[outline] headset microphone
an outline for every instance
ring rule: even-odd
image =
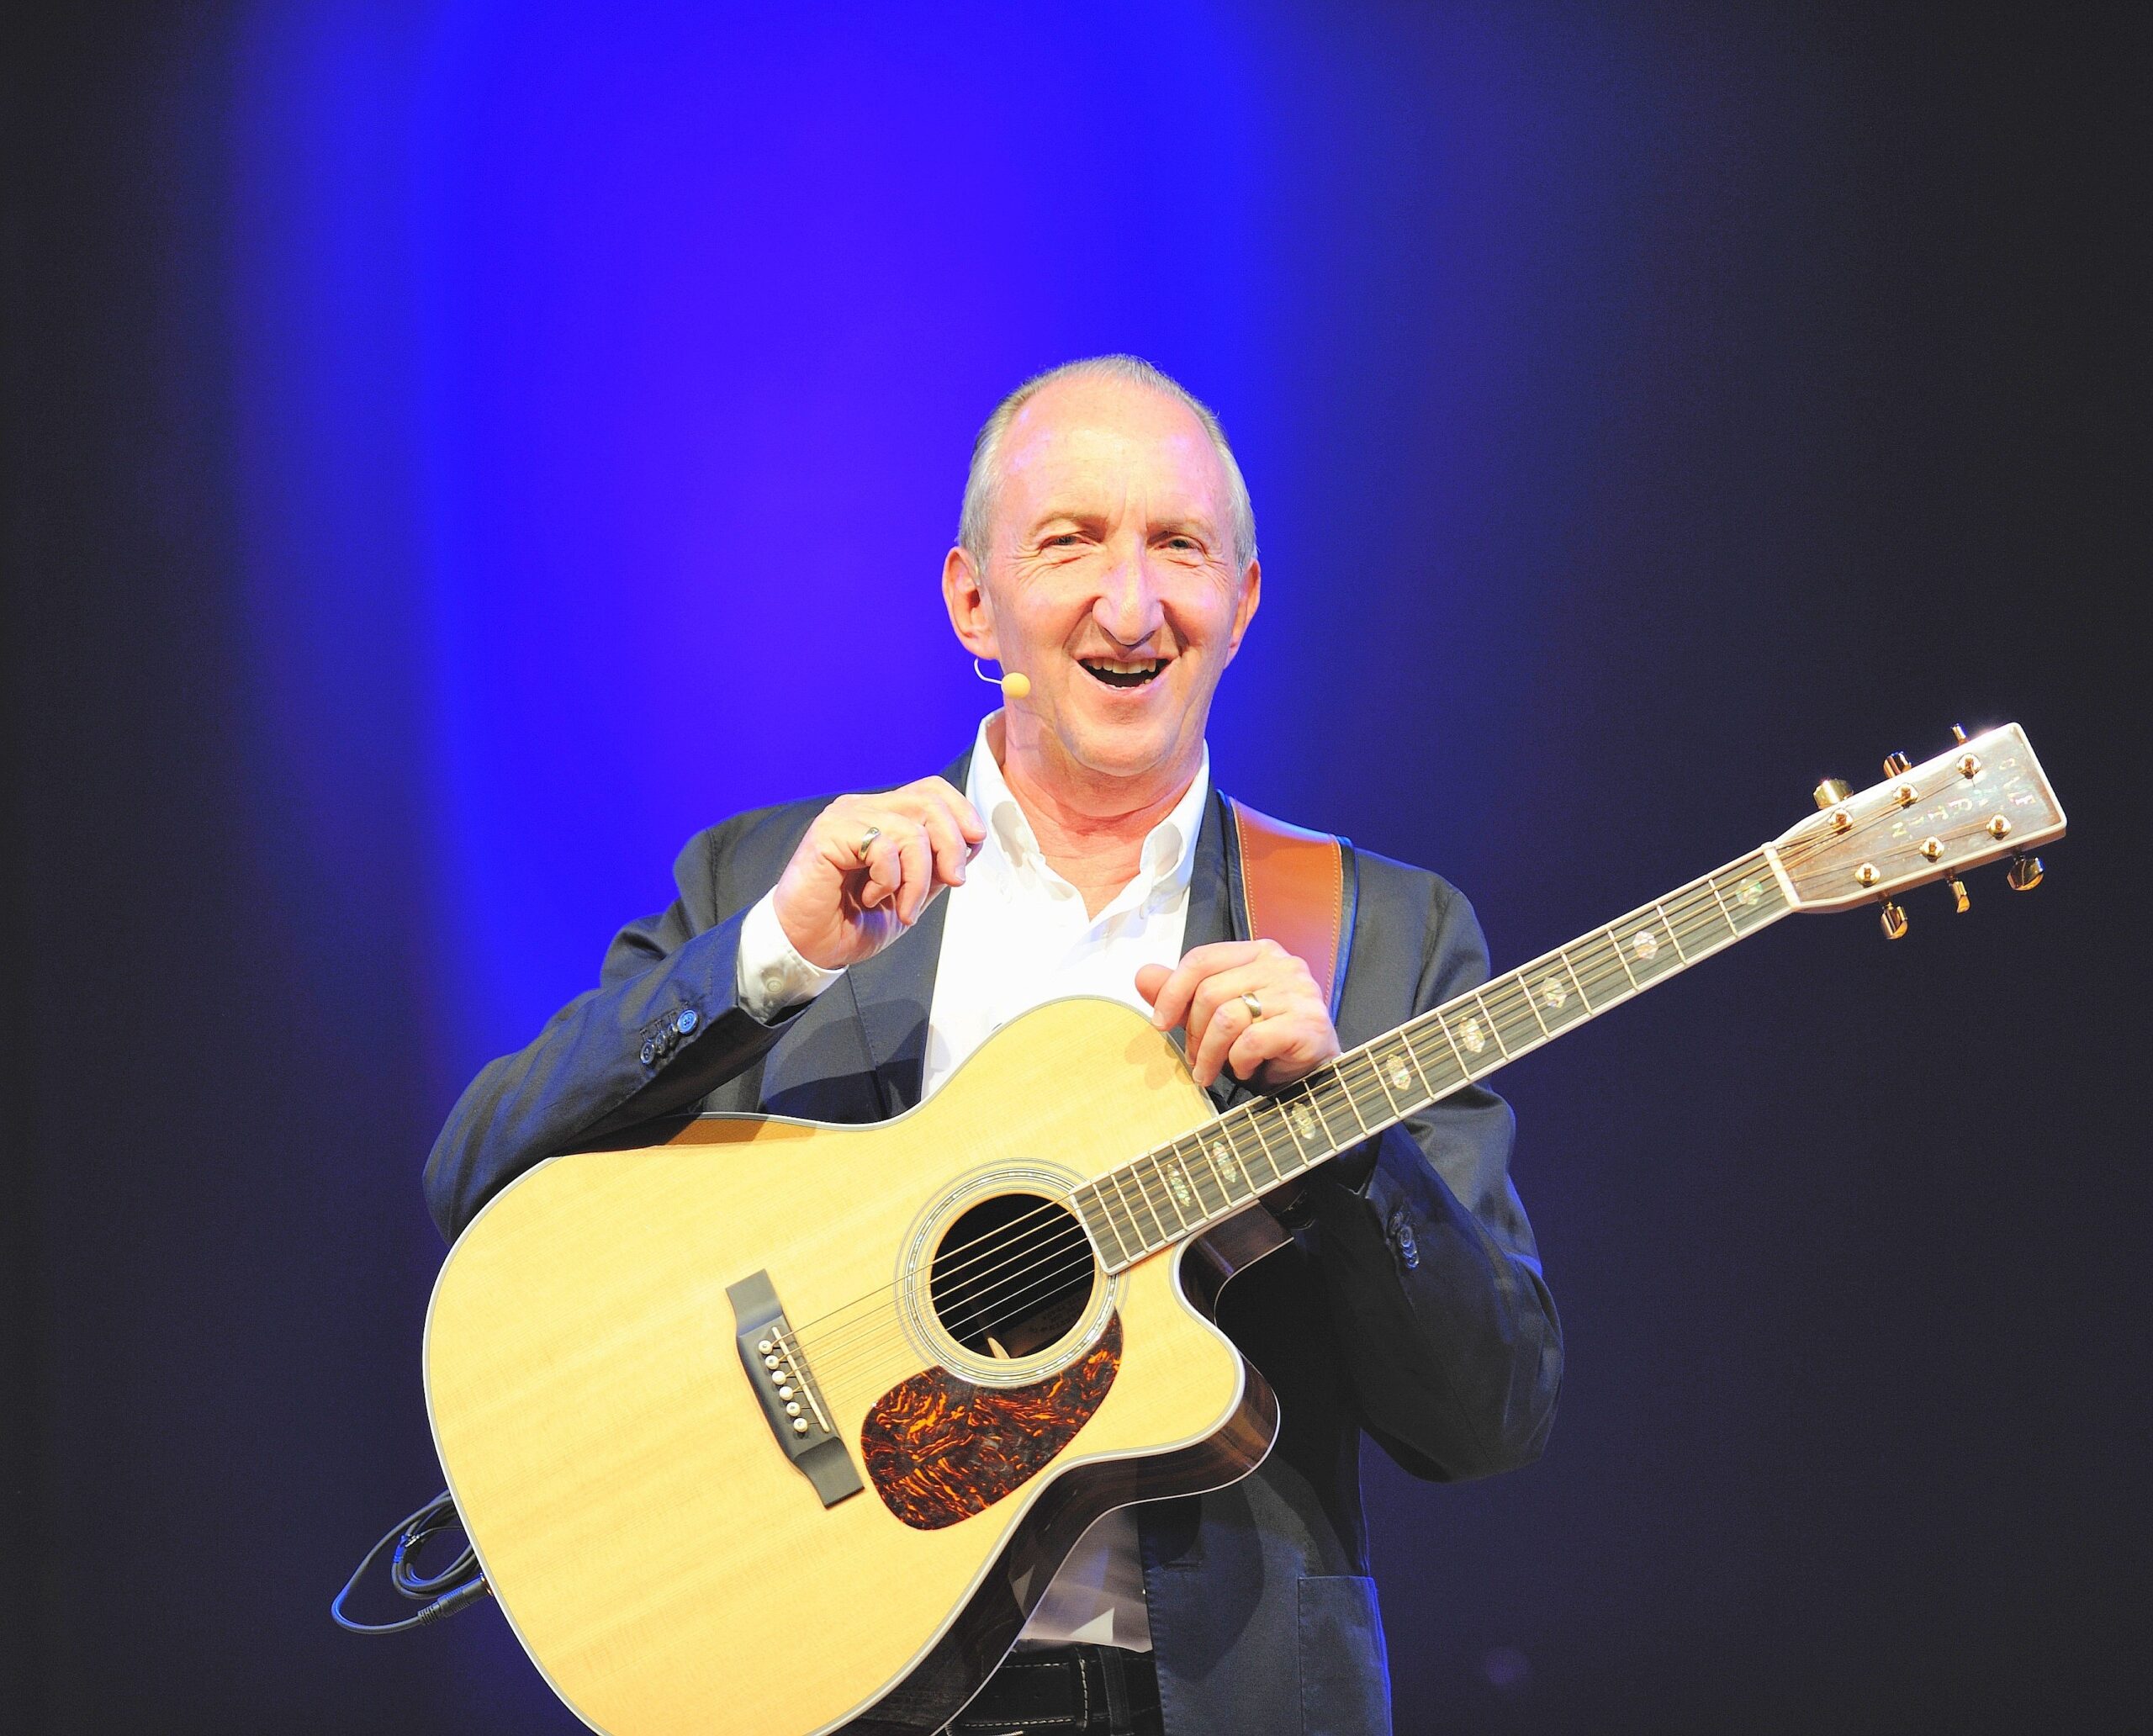
[[[1021,701],[1028,696],[1031,690],[1031,684],[1028,677],[1021,672],[1009,672],[998,678],[988,675],[982,670],[978,657],[972,659],[976,676],[985,683],[999,686],[1007,698],[1013,701]]]

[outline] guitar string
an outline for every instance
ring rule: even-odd
[[[1088,1257],[1091,1244],[1065,1201],[1045,1201],[1029,1216],[1055,1212],[1059,1219],[1057,1226],[1062,1233],[1059,1240],[1024,1248],[1022,1241],[1030,1239],[1030,1231],[1016,1241],[1004,1241],[992,1252],[1001,1252],[1004,1257],[986,1273],[974,1273],[967,1294],[961,1299],[973,1310],[970,1315],[960,1317],[973,1327],[983,1316],[977,1304],[994,1302],[990,1312],[1003,1312],[1013,1284],[1018,1294],[1034,1287],[1041,1271],[1055,1257],[1040,1257],[1041,1246],[1051,1246],[1073,1251],[1081,1245],[1087,1252],[1082,1270],[1088,1270],[1092,1263]],[[1706,945],[1699,946],[1696,955],[1700,960],[1710,951],[1732,945],[1744,932],[1734,928],[1723,936],[1718,932],[1729,920],[1709,888],[1701,881],[1658,902],[1663,906],[1672,904],[1678,914],[1669,924],[1678,939],[1686,938],[1695,943],[1710,937]],[[1373,1051],[1384,1040],[1379,1037],[1375,1043],[1357,1049],[1331,1065],[1341,1068],[1338,1077],[1323,1082],[1348,1098],[1349,1109],[1364,1097],[1385,1124],[1398,1117],[1394,1100],[1382,1085],[1375,1072],[1376,1059]],[[1580,987],[1588,977],[1595,990],[1612,991],[1599,1002],[1603,1009],[1642,987],[1633,982],[1632,972],[1618,962],[1610,965],[1614,952],[1611,945],[1595,961],[1589,958],[1583,967],[1587,976],[1580,977]],[[821,1348],[817,1354],[833,1367],[853,1346],[845,1341],[856,1340],[859,1330],[872,1330],[887,1326],[897,1313],[893,1308],[879,1310],[870,1319],[851,1323],[849,1327],[809,1334],[805,1327],[799,1329],[802,1339],[812,1337]],[[1201,1192],[1191,1195],[1199,1207],[1199,1217],[1195,1225],[1180,1225],[1164,1246],[1170,1246],[1208,1227],[1219,1214],[1203,1207]],[[1476,992],[1484,1000],[1492,987],[1499,996],[1506,990],[1529,1002],[1532,998],[1516,971],[1486,983]],[[1346,1075],[1343,1063],[1368,1068],[1368,1078],[1356,1085]],[[979,1279],[1014,1264],[1019,1268],[1014,1273],[1005,1273],[999,1283],[980,1289]],[[1401,1035],[1424,1020],[1428,1026],[1439,1023],[1433,1010],[1386,1036]],[[1217,1184],[1221,1200],[1230,1206],[1247,1203],[1236,1199],[1221,1178]],[[1354,1126],[1349,1125],[1345,1140],[1335,1142],[1335,1150],[1325,1153],[1325,1158],[1359,1141],[1353,1138]],[[1179,1145],[1193,1140],[1200,1145],[1205,1133],[1188,1134],[1164,1149],[1171,1155]],[[1542,963],[1553,962],[1556,955],[1548,955],[1542,960],[1533,961],[1521,969],[1527,971]],[[1323,1104],[1311,1093],[1304,1093],[1315,1104],[1315,1111],[1320,1117],[1325,1113]],[[1558,1033],[1551,1030],[1546,1036],[1532,1035],[1530,1045],[1537,1046]],[[1243,1104],[1215,1119],[1214,1124],[1251,1105]],[[1300,1141],[1293,1142],[1297,1159],[1306,1156]],[[1653,975],[1653,982],[1669,973],[1664,966]],[[1297,1162],[1294,1173],[1304,1173],[1311,1165]],[[978,1256],[972,1260],[957,1262],[958,1268],[977,1264]],[[1557,1029],[1566,1029],[1578,1019],[1564,1019]],[[1467,1081],[1461,1080],[1448,1087],[1448,1091],[1461,1088]],[[1414,1035],[1424,1039],[1432,1034],[1425,1028]],[[1494,1070],[1491,1066],[1470,1077],[1478,1077]],[[1021,1217],[1003,1228],[1005,1231],[1024,1222]],[[1528,1035],[1542,1023],[1537,1017],[1533,1027],[1526,1027]],[[1376,1085],[1376,1093],[1372,1097],[1367,1091],[1370,1082]],[[1145,1252],[1140,1258],[1156,1251],[1149,1248],[1147,1236]],[[1574,960],[1569,966],[1574,972],[1580,968]],[[1514,1008],[1507,1014],[1517,1024]],[[1584,998],[1589,1005],[1594,997],[1588,993]],[[948,1262],[937,1262],[937,1268],[948,1268]],[[1282,1185],[1284,1178],[1274,1180],[1272,1186]],[[1186,1169],[1189,1160],[1182,1157],[1180,1161]],[[1677,945],[1678,962],[1684,949]],[[1002,1300],[995,1301],[997,1289],[1001,1292]],[[1072,1231],[1078,1232],[1072,1241],[1068,1233]],[[1489,1008],[1489,1016],[1492,1019],[1498,1016]],[[1356,1114],[1355,1126],[1363,1119]],[[960,1251],[973,1244],[960,1244]],[[826,1315],[818,1318],[825,1321],[833,1316]],[[896,1286],[884,1286],[885,1292]],[[1276,1104],[1279,1098],[1267,1100]],[[918,1277],[917,1271],[907,1276]]]
[[[1034,1311],[1059,1287],[1093,1271],[1092,1245],[1073,1201],[1046,1200],[1032,1211],[954,1250],[960,1256],[983,1243],[991,1245],[966,1260],[933,1262],[930,1269],[945,1281],[985,1259],[999,1255],[996,1264],[971,1277],[958,1301],[965,1311],[943,1323],[952,1336],[960,1338],[972,1332],[990,1331],[1018,1313],[1018,1300],[1024,1298],[1022,1312]],[[1717,881],[1764,853],[1760,849],[1726,868],[1701,877],[1648,907],[1640,907],[1632,916],[1643,916],[1648,909],[1665,921],[1674,939],[1699,939],[1701,932],[1716,936],[1710,949],[1700,949],[1700,960],[1706,951],[1731,945],[1746,934],[1735,924],[1716,894]],[[913,1347],[895,1307],[890,1306],[853,1324],[854,1330],[838,1328],[810,1335],[806,1326],[796,1330],[795,1336],[805,1350],[810,1336],[822,1347],[818,1353],[822,1361],[843,1373],[860,1350],[879,1353],[885,1346],[856,1342],[860,1331],[882,1336],[892,1324],[897,1327],[893,1347]],[[1825,850],[1844,851],[1856,834],[1891,821],[1912,804],[1895,804],[1875,811],[1844,833],[1819,832],[1791,841],[1778,851],[1783,865],[1807,864],[1808,859]],[[1475,992],[1484,998],[1489,989],[1517,993],[1530,1003],[1531,998],[1521,979],[1534,968],[1562,961],[1575,974],[1576,962],[1567,959],[1567,946],[1492,980]],[[1376,1064],[1371,1051],[1384,1040],[1379,1039],[1337,1059],[1341,1076],[1322,1082],[1336,1088],[1358,1116],[1356,1089],[1365,1091],[1365,1085],[1357,1088],[1342,1077],[1342,1066],[1348,1062],[1367,1066],[1373,1073]],[[1596,964],[1587,961],[1595,987],[1614,987],[1620,994],[1632,973],[1619,964],[1611,971],[1604,960]],[[1205,1207],[1199,1188],[1189,1196],[1200,1209],[1197,1226],[1182,1225],[1165,1246],[1168,1247],[1199,1232],[1219,1215]],[[903,1278],[818,1318],[810,1325],[819,1325],[893,1289],[907,1280]],[[1380,1099],[1371,1104],[1386,1123],[1396,1118],[1395,1106],[1378,1077],[1376,1081]],[[1187,1171],[1188,1160],[1178,1156],[1178,1146],[1193,1139],[1201,1149],[1203,1135],[1193,1132],[1161,1149]],[[1229,1207],[1247,1203],[1235,1199],[1228,1183],[1216,1175],[1214,1165],[1214,1178],[1221,1198]],[[1593,940],[1612,939],[1612,930],[1627,924],[1627,918],[1594,932]],[[1148,1236],[1143,1236],[1140,1220],[1124,1199],[1123,1208],[1148,1248]],[[1577,1021],[1564,1021],[1558,1029],[1532,1039],[1531,1046],[1537,1046]],[[1013,1238],[1009,1233],[1029,1218],[1041,1220]],[[982,1289],[979,1281],[998,1272],[1004,1275]],[[1123,1241],[1109,1212],[1105,1212],[1108,1227],[1114,1229],[1116,1241]],[[1717,937],[1717,926],[1724,922],[1734,931],[1723,937]],[[1161,1216],[1147,1196],[1145,1205],[1156,1218]],[[1036,1301],[1030,1299],[1032,1292],[1043,1289],[1046,1293]],[[1933,799],[1936,791],[1925,797],[1918,792],[1916,801]],[[1663,969],[1651,978],[1653,982],[1669,972]],[[1669,915],[1668,906],[1674,904],[1680,916]],[[1939,791],[1955,787],[1947,781],[1939,786]],[[1258,1189],[1249,1196],[1251,1200],[1267,1190]],[[1650,984],[1630,984],[1631,992]],[[1435,1008],[1424,1018],[1434,1022]],[[1420,1020],[1400,1028],[1399,1035]],[[1450,1088],[1462,1089],[1468,1079]],[[1323,1109],[1319,1103],[1315,1111],[1320,1118]],[[1305,1173],[1308,1166],[1303,1166],[1295,1173]],[[1266,1146],[1267,1159],[1276,1168]],[[1004,1271],[1013,1264],[1018,1268],[1013,1272]],[[1304,1155],[1296,1143],[1296,1156]],[[1104,1208],[1104,1195],[1097,1195]],[[1685,950],[1677,944],[1678,955]],[[918,1278],[917,1270],[906,1278]],[[1148,1154],[1156,1160],[1161,1153]]]
[[[955,1323],[944,1321],[945,1328],[955,1337],[1004,1323],[1013,1310],[1014,1300],[1041,1287],[1073,1282],[1096,1272],[1092,1245],[1072,1214],[1062,1217],[1058,1227],[1064,1232],[1060,1243],[1035,1246],[1025,1255],[1015,1255],[1000,1263],[1005,1267],[1023,1261],[1015,1272],[1007,1273],[983,1290],[973,1289],[960,1302],[967,1310]],[[872,1361],[899,1349],[912,1352],[914,1347],[895,1306],[891,1306],[869,1320],[856,1323],[859,1328],[877,1336],[881,1342],[863,1342],[859,1331],[814,1334],[821,1348],[815,1352],[817,1379],[826,1379],[821,1370],[827,1368],[831,1371],[827,1379],[849,1385],[859,1372],[863,1353]],[[1716,935],[1716,947],[1731,945],[1741,936],[1738,933],[1719,936],[1717,931],[1727,920],[1714,903],[1705,902],[1711,894],[1701,885],[1689,892],[1680,920],[1669,920],[1669,928],[1695,940],[1707,933]],[[1674,972],[1662,967],[1649,982],[1632,987],[1630,973],[1618,963],[1611,968],[1604,958],[1597,966],[1588,965],[1593,987],[1615,991],[1600,1005],[1610,1008],[1624,994],[1634,992]],[[1399,1118],[1394,1101],[1378,1080],[1378,1097],[1368,1103],[1385,1124]],[[1169,1247],[1200,1232],[1219,1216],[1205,1210],[1195,1226],[1188,1226],[1166,1245]],[[1366,1063],[1373,1071],[1375,1057],[1364,1048],[1339,1060]],[[1547,1036],[1532,1038],[1535,1047],[1583,1019],[1567,1020]],[[1365,1095],[1366,1084],[1357,1088],[1342,1079],[1336,1082],[1342,1094],[1352,1099],[1357,1088]],[[1220,1185],[1221,1196],[1230,1206],[1247,1203],[1237,1200]],[[808,1335],[798,1329],[794,1336],[807,1348]],[[1426,1104],[1423,1098],[1407,1114],[1416,1113]],[[1337,1150],[1349,1149],[1353,1141],[1349,1132],[1347,1143],[1338,1146]],[[1479,1077],[1496,1069],[1492,1066],[1471,1077]],[[1060,1203],[1050,1201],[1042,1209],[1054,1209]],[[1523,985],[1513,982],[1511,986],[1522,994]],[[1696,955],[1700,961],[1706,953],[1701,946]],[[1039,1305],[1026,1302],[1026,1313]],[[1042,1253],[1042,1246],[1053,1246],[1053,1252]],[[1423,1018],[1433,1022],[1433,1010]],[[1463,1088],[1465,1080],[1450,1089]],[[1200,1208],[1201,1194],[1194,1196]],[[1309,1166],[1295,1172],[1305,1173]],[[1479,992],[1485,995],[1486,985]]]
[[[954,1336],[991,1324],[993,1316],[1033,1312],[1038,1305],[1028,1300],[1019,1311],[1017,1300],[1045,1286],[1087,1280],[1096,1281],[1096,1268],[1087,1241],[1070,1245],[1067,1251],[1073,1257],[1055,1268],[1047,1262],[1035,1261],[1029,1270],[1018,1275],[1016,1289],[1005,1289],[991,1309],[976,1313],[950,1326]],[[877,1375],[865,1395],[871,1397],[887,1389],[891,1376],[914,1372],[919,1363],[919,1353],[902,1332],[896,1342],[851,1347],[852,1353],[834,1362],[826,1355],[823,1359],[833,1370],[831,1379],[851,1390],[872,1365],[880,1364],[886,1355],[901,1358],[887,1374]],[[1604,983],[1611,987],[1619,981],[1614,971],[1605,972]],[[1395,1117],[1394,1106],[1382,1116],[1387,1122]]]
[[[967,1250],[976,1247],[983,1247],[985,1251],[973,1259],[986,1258],[998,1252],[1005,1252],[1010,1245],[1007,1233],[1024,1220],[1019,1218],[959,1246],[952,1251],[952,1255],[963,1255]],[[1705,906],[1704,899],[1710,895],[1706,889],[1706,881],[1716,880],[1730,871],[1722,869],[1711,876],[1703,876],[1685,887],[1677,889],[1658,902],[1663,905],[1673,899],[1686,898],[1698,905],[1700,911],[1711,912],[1720,901],[1714,899],[1712,907]],[[1484,994],[1491,986],[1499,988],[1506,981],[1522,977],[1540,966],[1551,964],[1567,951],[1566,948],[1558,952],[1543,955],[1499,977],[1490,978],[1489,984],[1483,984],[1479,992]],[[872,1300],[877,1293],[870,1293],[868,1296],[858,1299],[853,1304],[841,1305],[838,1308],[816,1318],[798,1329],[803,1333],[845,1311],[847,1308]],[[936,1263],[946,1276],[953,1276],[971,1262],[962,1259],[953,1260],[947,1257]],[[1037,1216],[1051,1212],[1057,1209],[1067,1209],[1057,1201],[1048,1201],[1027,1216]],[[1627,917],[1607,925],[1608,931],[1628,921]],[[1847,834],[1837,834],[1838,840],[1843,844]],[[1631,914],[1642,914],[1646,907],[1640,907],[1638,911]],[[1704,918],[1710,926],[1709,913]],[[1601,931],[1595,931],[1595,939]],[[1614,973],[1606,973],[1611,980]],[[1183,1135],[1184,1140],[1195,1135]],[[1751,855],[1761,855],[1760,850]],[[1581,942],[1572,942],[1573,946]],[[1140,1230],[1141,1220],[1137,1220]]]
[[[1073,1213],[1058,1216],[1059,1236],[1024,1246],[1030,1236],[1003,1246],[1004,1257],[985,1273],[976,1273],[958,1304],[965,1310],[944,1322],[946,1329],[959,1338],[1014,1311],[1016,1298],[1028,1298],[1032,1290],[1059,1281],[1072,1281],[1092,1272],[1094,1263],[1091,1257],[1092,1246]],[[1697,959],[1743,939],[1743,931],[1732,923],[1712,890],[1701,881],[1658,902],[1661,907],[1673,907],[1667,925],[1676,941],[1686,938],[1697,944]],[[1399,1117],[1394,1097],[1381,1083],[1375,1051],[1384,1040],[1380,1039],[1338,1059],[1339,1077],[1326,1082],[1347,1098],[1357,1125],[1365,1126],[1365,1119],[1357,1114],[1357,1105],[1364,1096],[1385,1125]],[[1600,1002],[1604,1008],[1644,986],[1635,983],[1631,971],[1618,962],[1610,966],[1612,946],[1602,951],[1596,962],[1588,958],[1584,967],[1595,988],[1613,991]],[[895,1317],[895,1309],[879,1310],[875,1317],[855,1323],[856,1331],[827,1331],[816,1335],[822,1360],[833,1367],[839,1366],[846,1353],[858,1347],[859,1331],[887,1327]],[[1551,955],[1484,986],[1478,992],[1484,1003],[1490,987],[1496,988],[1498,998],[1506,990],[1529,1003],[1532,998],[1521,977],[1542,962],[1552,962],[1555,955]],[[1206,1227],[1222,1213],[1204,1205],[1200,1191],[1191,1195],[1200,1209],[1196,1225],[1181,1225],[1165,1246],[1187,1239]],[[1523,1028],[1535,1048],[1579,1019],[1563,1019],[1554,1029],[1547,1029],[1536,1013],[1533,1025]],[[1214,1165],[1214,1178],[1220,1200],[1229,1208],[1247,1203],[1235,1197],[1229,1184],[1217,1176]],[[1325,1154],[1326,1157],[1357,1142],[1351,1126],[1343,1140],[1334,1141],[1335,1149]],[[1367,1077],[1357,1082],[1352,1080],[1346,1065],[1367,1069]],[[1491,1020],[1506,1017],[1517,1025],[1515,1007],[1499,1017],[1491,1008],[1486,1009]],[[1182,1143],[1193,1140],[1201,1146],[1205,1134],[1188,1135],[1168,1149],[1171,1152]],[[1037,1209],[1043,1211],[1061,1208],[1061,1213],[1067,1214],[1067,1206],[1060,1201],[1050,1201]],[[997,1282],[981,1286],[980,1280],[998,1271],[1003,1274]],[[1064,1262],[1065,1257],[1075,1255],[1080,1248],[1084,1252],[1082,1260]],[[1309,1094],[1319,1114],[1325,1114],[1323,1104]],[[1653,982],[1669,972],[1664,966],[1652,976]],[[1687,962],[1681,956],[1687,950],[1677,945],[1677,962]],[[1294,1142],[1297,1158],[1305,1156],[1299,1141]],[[1184,1171],[1193,1168],[1188,1158],[1180,1157]],[[1432,1014],[1421,1016],[1430,1024],[1437,1023]],[[1314,1166],[1296,1164],[1297,1174]],[[1430,1034],[1424,1029],[1414,1035],[1424,1039]],[[1448,1089],[1461,1088],[1465,1081],[1461,1080]],[[1579,968],[1574,960],[1569,966],[1574,973]],[[1542,1029],[1546,1035],[1532,1035],[1535,1028]],[[1420,1020],[1409,1022],[1398,1035]],[[1283,1178],[1274,1178],[1273,1185],[1282,1185]],[[1583,998],[1590,1006],[1592,998],[1589,993]],[[1376,1087],[1373,1095],[1367,1089],[1372,1082]],[[1656,914],[1669,916],[1664,908]],[[1416,1101],[1412,1114],[1423,1105]],[[1481,1068],[1482,1076],[1494,1068]],[[1155,1251],[1146,1247],[1142,1257]],[[1720,931],[1723,925],[1729,930],[1723,935]],[[1258,1188],[1251,1199],[1265,1190]],[[1014,1272],[1002,1270],[1013,1265]],[[1611,942],[1611,933],[1605,937]]]
[[[956,1275],[977,1259],[988,1257],[999,1250],[1007,1247],[1008,1233],[1024,1222],[1026,1217],[1036,1217],[1058,1210],[1068,1210],[1067,1205],[1060,1200],[1049,1200],[1033,1211],[959,1246],[935,1263],[945,1275]],[[1705,901],[1711,897],[1706,888],[1704,878],[1688,887],[1678,889],[1658,902],[1663,905],[1676,899],[1689,899],[1696,908],[1696,918],[1710,927],[1714,918],[1723,918],[1717,899],[1709,903]],[[1457,998],[1463,1000],[1475,992],[1484,996],[1492,990],[1500,992],[1504,984],[1536,968],[1553,963],[1561,955],[1558,953],[1549,953],[1497,977],[1493,977],[1474,991],[1468,991],[1467,997]],[[824,1325],[852,1307],[874,1300],[881,1292],[876,1290],[840,1306],[801,1325],[796,1331],[803,1334]],[[1156,1157],[1163,1154],[1170,1155],[1173,1147],[1185,1141],[1199,1137],[1197,1132],[1191,1132],[1152,1152],[1143,1154],[1131,1162],[1140,1162],[1144,1156]],[[1604,964],[1595,967],[1608,982],[1627,982],[1628,974],[1617,970],[1607,970]],[[1607,925],[1607,930],[1594,930],[1592,939],[1597,940],[1616,927],[1627,924],[1628,917]],[[1378,1038],[1357,1050],[1336,1058],[1340,1062],[1348,1059],[1350,1055],[1360,1053],[1360,1049],[1371,1049],[1382,1042],[1383,1038]],[[968,1250],[982,1246],[986,1252],[973,1257],[972,1260],[957,1259],[951,1257],[965,1254]],[[1431,1019],[1439,1008],[1435,1008],[1426,1014],[1417,1015],[1415,1020],[1406,1021],[1409,1025],[1422,1019]],[[1588,943],[1583,936],[1579,940],[1569,943],[1570,946],[1579,947]],[[1131,1209],[1129,1213],[1132,1220],[1140,1230],[1140,1220]],[[1635,916],[1653,907],[1642,907],[1639,912],[1631,913]],[[1223,1119],[1224,1114],[1234,1113],[1229,1109],[1215,1119]],[[1177,1239],[1177,1232],[1168,1232]],[[1119,1167],[1125,1170],[1129,1165],[1124,1165]],[[1574,960],[1570,967],[1577,968]],[[1267,1100],[1276,1103],[1278,1098]],[[1161,1227],[1165,1228],[1165,1221],[1162,1218]],[[1396,1033],[1385,1033],[1386,1037]],[[1290,1090],[1293,1087],[1289,1086],[1283,1089]],[[1235,1105],[1236,1109],[1246,1105]],[[886,1290],[892,1286],[883,1286]],[[1731,937],[1727,944],[1732,944]]]

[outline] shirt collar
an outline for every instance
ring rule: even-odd
[[[1203,807],[1210,787],[1208,741],[1203,747],[1197,775],[1173,808],[1146,834],[1136,881],[1111,902],[1108,911],[1148,898],[1166,902],[1186,888],[1192,878]],[[987,829],[987,850],[1018,874],[1031,872],[1061,881],[1041,854],[1033,828],[1008,787],[987,739],[994,713],[980,724],[967,773],[966,795]]]

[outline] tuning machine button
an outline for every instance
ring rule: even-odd
[[[1836,778],[1827,778],[1820,782],[1812,793],[1819,810],[1828,810],[1846,801],[1851,794],[1851,788],[1846,781]]]
[[[1949,726],[1955,744],[1964,744],[1969,738],[1962,725],[1955,722]]]
[[[1887,777],[1902,776],[1911,770],[1911,761],[1903,752],[1894,752],[1886,757],[1882,763],[1884,775]]]
[[[1886,899],[1882,902],[1880,910],[1880,927],[1887,939],[1895,940],[1903,938],[1908,929],[1908,921],[1902,908],[1894,901]]]
[[[2038,855],[2017,855],[2005,873],[2007,884],[2014,892],[2029,892],[2042,882],[2045,872],[2043,864]]]
[[[1955,901],[1955,913],[1967,913],[1970,906],[1970,895],[1963,880],[1955,874],[1946,881],[1947,888]]]

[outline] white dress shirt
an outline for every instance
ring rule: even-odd
[[[1149,1014],[1134,984],[1138,967],[1151,962],[1172,968],[1182,954],[1191,876],[1209,782],[1208,746],[1190,789],[1145,838],[1137,875],[1095,918],[1087,914],[1082,894],[1050,866],[989,746],[988,718],[980,726],[965,790],[987,833],[960,887],[950,889],[927,1036],[922,1096],[931,1095],[987,1038],[1013,1019],[1048,1001],[1078,994],[1105,997]],[[1148,1651],[1150,1640],[1133,1511],[1125,1508],[1095,1523],[1063,1564],[1020,1637],[1020,1643],[1094,1643]],[[741,1006],[765,1021],[824,989],[841,974],[811,965],[788,942],[767,895],[743,921],[735,985]]]

